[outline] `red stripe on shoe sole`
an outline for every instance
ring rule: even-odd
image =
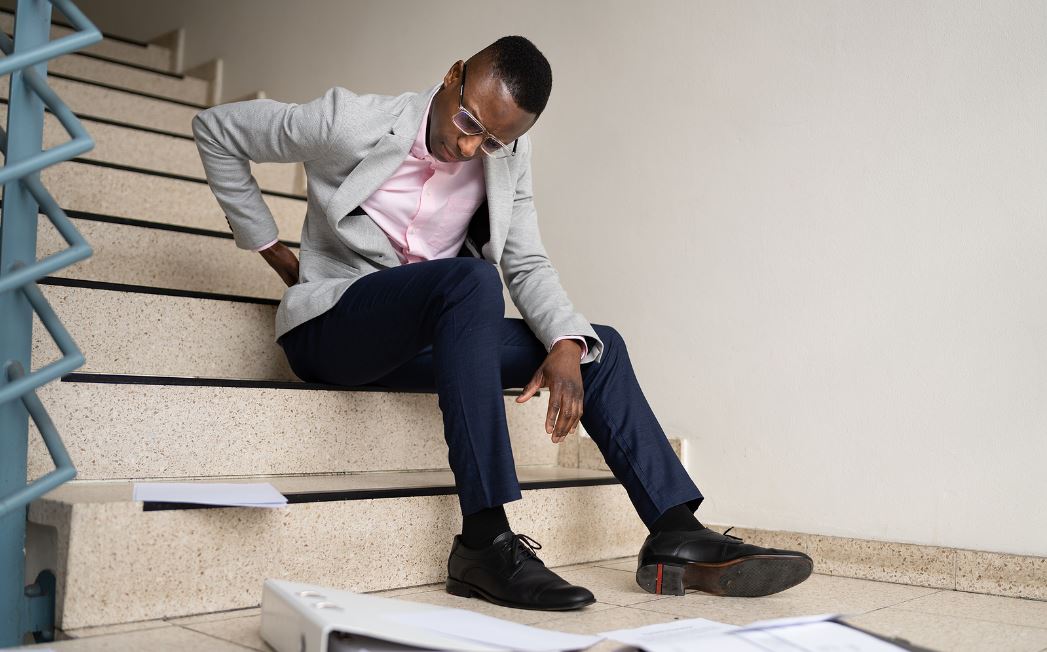
[[[659,563],[657,566],[656,592],[656,594],[661,594],[662,579],[663,569],[663,564]]]

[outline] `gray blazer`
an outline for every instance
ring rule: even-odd
[[[359,95],[340,87],[331,88],[318,98],[302,105],[262,99],[224,104],[200,111],[191,124],[210,187],[227,218],[238,248],[255,249],[277,238],[277,225],[251,173],[249,162],[303,162],[307,175],[307,208],[301,238],[299,282],[286,290],[276,314],[276,337],[332,308],[350,285],[366,274],[401,264],[383,229],[365,214],[349,215],[397,170],[406,157],[422,123],[429,98],[439,89],[439,84],[421,93],[405,93],[398,96]],[[585,335],[589,350],[582,363],[600,360],[604,346],[588,321],[571,304],[541,242],[532,192],[530,137],[526,135],[519,140],[516,156],[500,160],[483,157],[487,200],[473,218],[463,250],[500,266],[511,297],[530,328],[549,352],[554,338],[565,335]]]

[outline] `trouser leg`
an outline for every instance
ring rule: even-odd
[[[639,516],[648,527],[671,507],[684,504],[693,512],[704,499],[669,443],[637,381],[624,339],[612,326],[591,324],[605,345],[601,361],[581,365],[584,399],[582,424],[603,454],[608,466],[625,488]],[[526,385],[548,354],[523,319],[505,318],[502,325],[499,355],[503,388],[518,388]],[[390,387],[425,387],[433,383],[433,358],[428,351],[424,351],[377,382]]]
[[[490,352],[498,350],[504,311],[501,281],[495,266],[479,259],[462,257],[412,263],[371,273],[354,282],[332,309],[279,338],[293,370],[302,380],[352,386],[372,384],[424,351],[431,358],[432,385],[438,393],[450,466],[453,471],[463,515],[521,498],[506,422],[499,359]]]

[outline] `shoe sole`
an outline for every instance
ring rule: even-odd
[[[813,570],[813,562],[806,557],[773,555],[754,555],[735,560],[719,563],[688,563],[684,564],[654,563],[641,566],[636,573],[637,584],[647,592],[660,595],[684,595],[687,587],[716,595],[732,597],[756,597],[774,594],[792,587],[806,580]]]
[[[578,609],[596,602],[595,598],[589,601],[572,605],[554,606],[544,606],[521,604],[496,598],[485,591],[472,585],[449,577],[446,581],[445,587],[447,592],[453,595],[467,598],[478,597],[494,604],[511,608],[550,611],[564,611]]]

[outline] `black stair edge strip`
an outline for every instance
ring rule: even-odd
[[[91,372],[72,372],[61,377],[61,382],[108,384],[148,385],[153,386],[208,387],[264,389],[322,390],[327,391],[401,393],[418,394],[435,394],[434,390],[421,388],[417,389],[393,388],[372,385],[350,386],[292,381],[256,380],[220,378],[99,373]],[[523,388],[503,389],[503,396],[519,396],[523,394]],[[541,396],[543,390],[539,389],[533,396]]]
[[[106,32],[101,32],[102,36],[106,39],[117,41],[145,48],[149,46],[149,43],[121,36],[113,35]],[[51,24],[75,30],[75,26],[65,21],[52,18]],[[0,8],[0,13],[5,13],[13,16],[16,12],[6,8]],[[57,13],[61,14],[60,9]]]
[[[458,493],[456,487],[452,485],[406,488],[366,489],[319,492],[293,492],[284,494],[289,504],[296,504],[326,502],[339,502],[360,500],[420,497],[454,495]],[[617,485],[621,482],[612,476],[599,478],[583,478],[537,481],[520,481],[520,487],[523,491],[612,485]],[[143,505],[143,511],[174,511],[204,509],[237,509],[241,507],[146,501]]]
[[[281,302],[277,299],[201,291],[187,290],[132,284],[64,277],[46,276],[36,282],[41,285],[46,285],[83,288],[133,293],[179,297],[276,306]]]
[[[146,132],[158,135],[192,141],[195,140],[192,135],[173,132],[144,125],[139,125],[76,111],[72,113],[83,121],[94,122],[129,129]],[[9,105],[9,98],[0,97],[0,105]],[[45,106],[45,112],[51,114],[50,109]]]
[[[74,157],[69,161],[77,163],[159,177],[207,185],[206,179],[162,171],[154,170],[94,159],[79,157]],[[264,189],[260,188],[260,192],[265,195],[301,201],[307,201],[307,196]]]
[[[206,105],[198,104],[173,98],[153,94],[146,92],[113,85],[108,83],[86,79],[57,72],[48,71],[47,76],[99,87],[114,91],[126,93],[151,99],[166,102],[197,109],[202,110],[210,107]]]
[[[161,230],[233,240],[233,233],[200,228],[145,220],[100,214],[76,210],[65,210],[66,215],[72,218],[79,219]],[[289,247],[301,248],[300,242],[280,239],[279,241]]]

